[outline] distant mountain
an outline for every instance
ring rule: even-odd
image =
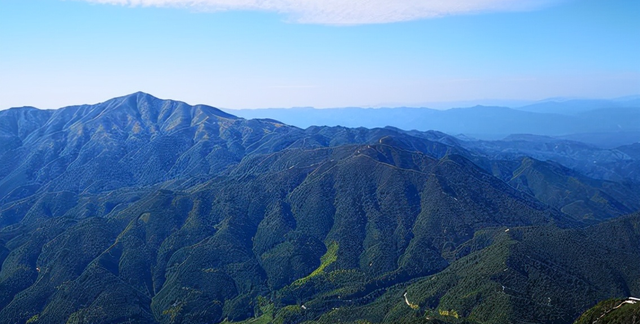
[[[623,146],[635,143],[640,143],[640,131],[622,131],[620,132],[589,133],[569,134],[571,135],[558,136],[559,139],[564,139],[588,143],[603,148],[615,148],[619,146]]]
[[[0,323],[420,323],[508,323],[512,322],[569,323],[600,300],[639,294],[640,262],[640,196],[636,181],[616,181],[614,175],[632,174],[638,153],[635,145],[621,147],[615,152],[565,140],[561,150],[541,138],[520,135],[501,142],[465,141],[437,131],[405,131],[397,128],[293,127],[272,119],[243,119],[208,106],[159,99],[142,92],[95,104],[48,110],[18,108],[0,112]],[[586,156],[611,164],[611,179],[574,161]],[[577,167],[526,156],[526,152],[562,160]],[[494,108],[497,120],[505,121],[504,108]],[[536,114],[509,110],[507,114]],[[484,108],[470,110],[480,116]],[[470,117],[465,110],[452,112]]]
[[[544,161],[549,160],[593,178],[620,182],[629,181],[640,182],[639,168],[640,158],[639,144],[635,144],[611,148],[602,148],[592,145],[570,140],[542,136],[515,134],[498,141],[461,140],[457,144],[478,155],[482,155],[491,160],[505,160],[516,161],[525,156]]]
[[[246,118],[272,118],[288,124],[304,128],[314,125],[357,127],[365,127],[369,128],[391,126],[406,130],[417,130],[421,131],[436,130],[451,134],[464,134],[482,139],[500,139],[511,134],[530,134],[552,136],[575,136],[571,134],[598,134],[615,138],[619,134],[632,134],[620,136],[618,142],[610,141],[598,141],[596,137],[591,139],[594,143],[609,146],[629,144],[640,140],[635,134],[640,134],[640,105],[632,105],[635,101],[631,100],[621,103],[610,101],[585,101],[547,102],[516,109],[482,106],[444,110],[437,110],[425,108],[344,108],[324,109],[302,108],[280,109],[228,110],[234,114]],[[590,136],[582,136],[589,142]]]
[[[578,99],[559,101],[553,100],[540,102],[524,106],[517,108],[518,110],[541,113],[548,113],[570,115],[575,115],[595,110],[599,110],[617,108],[631,108],[640,109],[640,96],[630,96],[617,99],[609,100]]]

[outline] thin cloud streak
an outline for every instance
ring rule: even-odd
[[[568,0],[392,0],[245,0],[82,0],[88,2],[95,3],[139,7],[167,7],[186,8],[205,11],[222,11],[239,10],[276,12],[286,14],[293,21],[299,23],[337,25],[350,25],[388,23],[423,19],[454,15],[483,13],[484,12],[505,12],[534,10],[567,1]]]
[[[269,86],[266,88],[279,89],[309,89],[318,88],[318,86],[297,85],[296,85],[277,85],[273,86]]]

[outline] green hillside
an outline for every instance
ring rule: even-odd
[[[577,319],[574,324],[624,324],[635,324],[640,323],[640,303],[625,303],[626,299],[609,299],[599,303],[588,310]]]
[[[640,203],[636,184],[597,180],[549,162],[531,159],[493,160],[463,148],[445,133],[316,126],[303,130],[271,120],[244,120],[210,107],[161,100],[140,93],[96,105],[64,108],[56,111],[10,111],[0,121],[2,140],[0,182],[0,323],[521,323],[571,323],[600,300],[640,294]]]

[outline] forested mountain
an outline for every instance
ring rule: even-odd
[[[623,182],[628,181],[640,181],[638,160],[640,162],[640,147],[637,143],[606,149],[575,141],[542,136],[526,135],[512,135],[502,140],[492,141],[483,141],[473,140],[457,142],[462,146],[472,151],[476,151],[492,160],[511,160],[526,156],[545,161],[550,160],[593,178]]]
[[[46,110],[15,108],[0,113],[0,323],[231,323],[377,323],[381,322],[432,323],[570,323],[599,300],[640,294],[640,195],[636,168],[638,157],[636,145],[618,148],[614,153],[571,141],[578,149],[558,150],[532,143],[517,144],[511,153],[506,142],[464,141],[439,132],[406,131],[394,128],[293,127],[272,119],[243,119],[210,107],[154,98],[148,94],[138,93],[97,104]],[[593,157],[614,167],[609,174],[574,162],[596,150],[604,152]]]
[[[640,322],[640,304],[638,301],[631,299],[610,299],[602,302],[585,312],[574,324],[590,324],[594,323],[599,324],[635,324]]]

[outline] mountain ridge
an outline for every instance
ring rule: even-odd
[[[634,292],[640,267],[634,259],[638,251],[622,249],[638,237],[638,215],[621,216],[639,208],[634,184],[596,179],[552,162],[502,153],[504,143],[467,142],[440,132],[405,131],[391,127],[373,129],[317,126],[302,129],[271,120],[249,120],[221,113],[212,107],[158,99],[141,92],[92,105],[74,106],[42,113],[30,109],[0,113],[0,301],[0,322],[71,323],[97,322],[180,323],[242,322],[257,319],[278,323],[391,322],[426,322],[426,316],[448,324],[466,321],[485,323],[525,320],[547,323],[567,323],[601,299]],[[598,266],[591,269],[568,249],[565,243],[596,253]],[[539,293],[546,290],[559,295],[584,293],[583,297],[555,301],[551,313]],[[526,137],[539,155],[555,148],[536,137]],[[636,146],[620,148],[634,162]],[[573,151],[576,144],[571,142],[561,153]],[[547,189],[570,194],[546,195]],[[515,289],[508,296],[500,285]],[[594,147],[580,146],[588,155]]]
[[[417,130],[421,131],[436,130],[452,134],[463,134],[482,139],[500,139],[513,133],[526,133],[550,136],[574,136],[601,146],[612,145],[604,141],[599,141],[586,135],[599,133],[615,135],[625,132],[631,134],[625,138],[621,137],[615,145],[628,144],[640,141],[640,137],[632,136],[640,131],[637,125],[640,123],[640,105],[630,103],[630,107],[620,104],[613,104],[604,110],[593,102],[593,108],[580,106],[581,101],[575,102],[541,103],[542,108],[554,104],[560,107],[571,106],[576,112],[566,113],[561,110],[555,111],[550,108],[546,110],[484,106],[438,110],[426,108],[343,108],[321,109],[308,108],[236,110],[225,110],[245,118],[272,118],[298,127],[305,128],[314,125],[358,127],[380,127],[391,126],[406,130]]]

